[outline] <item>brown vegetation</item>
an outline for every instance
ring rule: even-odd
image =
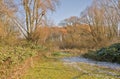
[[[60,27],[56,27],[53,25],[49,24],[48,20],[46,18],[46,12],[50,11],[54,11],[56,6],[58,2],[58,0],[0,0],[0,46],[10,46],[19,47],[20,45],[20,49],[24,49],[22,51],[27,47],[30,47],[29,50],[32,49],[39,49],[45,46],[47,51],[48,49],[50,52],[52,48],[52,50],[58,49],[58,50],[62,49],[67,50],[75,50],[78,52],[85,50],[85,51],[93,49],[98,49],[102,47],[105,47],[113,43],[115,43],[119,42],[120,36],[120,9],[120,4],[119,0],[94,0],[91,6],[87,7],[81,14],[80,17],[74,16],[72,16],[69,18],[64,19],[60,24]],[[7,62],[5,63],[10,65],[9,55],[8,58],[6,55],[6,61],[8,61],[9,61],[9,63]],[[14,53],[15,54],[9,53],[16,56],[16,51],[14,48]],[[0,64],[0,68],[5,67],[1,65]],[[18,53],[20,56],[22,52],[20,50],[20,54]],[[49,51],[48,55],[51,55]],[[3,50],[1,55],[2,55],[4,51]],[[37,50],[37,54],[40,50],[39,51]]]

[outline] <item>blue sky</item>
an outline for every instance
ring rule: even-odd
[[[71,16],[80,16],[80,13],[88,6],[92,3],[92,0],[60,0],[60,5],[56,8],[56,12],[52,13],[50,13],[49,12],[48,17],[53,20],[55,24],[58,24],[60,21],[66,19],[64,18],[69,18]]]

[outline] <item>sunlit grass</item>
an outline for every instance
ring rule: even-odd
[[[40,63],[35,66],[35,67],[28,71],[28,73],[26,73],[24,77],[20,78],[23,79],[69,79],[74,77],[80,74],[79,73],[79,72],[75,70],[71,67],[66,66],[60,62],[43,62],[45,63]]]
[[[33,67],[35,68],[31,68],[21,79],[119,79],[120,75],[119,71],[110,69],[109,68],[94,66],[96,65],[91,65],[83,63],[65,63],[57,61],[55,62],[56,61],[52,61],[48,62],[42,62],[38,63]]]

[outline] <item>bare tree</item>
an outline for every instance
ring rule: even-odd
[[[96,45],[100,44],[100,40],[102,43],[103,39],[105,42],[105,40],[109,40],[114,38],[117,37],[118,33],[119,16],[119,12],[118,8],[119,10],[118,4],[119,6],[118,1],[120,0],[94,0],[92,5],[86,9],[86,10],[81,13],[81,21],[84,23],[89,24],[90,29],[91,31],[90,33],[94,42],[96,43]]]
[[[20,23],[20,22],[17,21],[19,20],[14,19],[18,22],[16,22],[19,26],[21,29],[22,31],[23,29],[22,33],[26,32],[27,33],[23,35],[25,36],[27,40],[31,40],[31,36],[32,32],[33,32],[38,28],[36,27],[40,26],[43,15],[44,17],[47,11],[54,11],[55,9],[56,3],[58,3],[58,1],[56,0],[22,0],[20,1],[21,3],[21,8],[23,9],[23,13],[21,14],[23,14],[25,18],[24,17],[25,21],[25,25]]]
[[[18,35],[19,32],[18,29],[15,26],[14,22],[12,20],[10,17],[12,17],[17,11],[16,7],[16,8],[13,0],[2,0],[0,1],[0,29],[1,29],[1,32],[0,32],[0,39],[4,40],[5,41],[5,38],[6,38],[7,42],[10,42],[11,41],[12,44],[12,41],[11,40],[14,40],[12,38],[14,38],[15,39],[17,34]],[[8,41],[9,39],[10,41]],[[10,39],[11,39],[11,40]],[[2,41],[3,42],[3,41]]]
[[[31,40],[32,39],[31,37],[32,33],[36,30],[39,25],[40,27],[42,20],[41,22],[42,18],[46,15],[46,12],[50,11],[54,11],[55,9],[56,4],[57,6],[58,0],[1,0],[0,3],[1,4],[0,7],[0,12],[1,14],[6,16],[10,18],[16,25],[27,40]]]
[[[79,17],[75,16],[71,16],[71,17],[65,19],[60,22],[59,25],[64,26],[75,26],[76,24],[80,24]]]
[[[119,0],[103,0],[99,1],[99,3],[100,7],[104,9],[105,11],[104,15],[105,17],[106,25],[110,27],[109,28],[110,34],[108,34],[112,36],[110,37],[118,36],[118,26],[119,22],[120,18],[119,20],[120,16],[120,11],[119,4]]]

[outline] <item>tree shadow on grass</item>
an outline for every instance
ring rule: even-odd
[[[70,79],[77,79],[84,75],[88,75],[88,73],[84,73],[80,74],[76,76],[75,76],[72,78]]]
[[[72,71],[69,69],[63,69],[59,68],[47,67],[35,67],[37,68],[41,70],[41,69],[45,69],[54,70],[60,70],[63,71],[61,70],[68,71]]]

